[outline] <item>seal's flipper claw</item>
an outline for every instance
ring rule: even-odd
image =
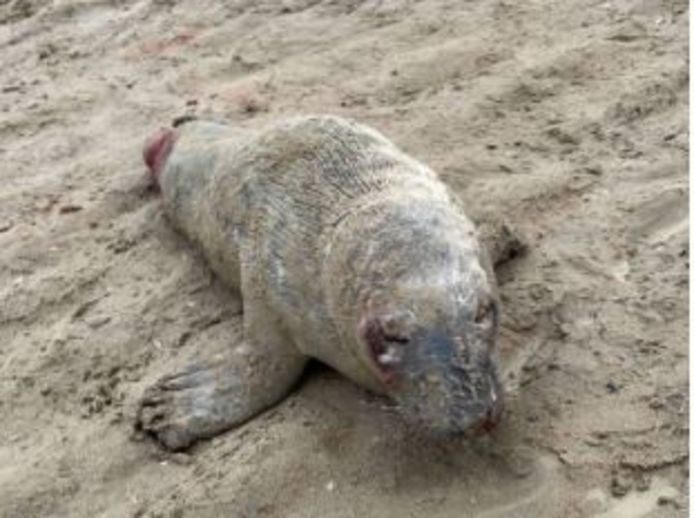
[[[199,362],[178,373],[164,377],[147,389],[140,400],[135,427],[153,436],[167,449],[174,451],[185,450],[199,440],[213,437],[245,421],[275,403],[287,393],[298,377],[303,367],[303,358],[293,356],[293,361],[276,361],[287,360],[286,355],[261,357],[256,354],[242,354],[239,350],[254,350],[251,346],[243,344],[237,349],[231,349],[226,357],[219,357],[203,362]]]

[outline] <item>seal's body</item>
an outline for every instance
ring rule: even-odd
[[[172,449],[180,449],[238,424],[280,399],[296,381],[309,357],[317,358],[366,388],[388,395],[398,403],[405,417],[432,431],[453,433],[494,423],[501,409],[501,393],[493,357],[498,323],[498,305],[493,271],[472,224],[445,186],[430,169],[404,154],[382,135],[367,127],[337,117],[317,116],[287,119],[254,133],[211,122],[193,121],[159,132],[146,145],[145,158],[172,222],[201,249],[218,276],[241,293],[244,307],[244,343],[221,357],[208,358],[202,351],[200,362],[182,373],[164,378],[146,392],[140,408],[139,424]]]

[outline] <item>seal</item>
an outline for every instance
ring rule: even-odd
[[[502,415],[502,389],[497,373],[495,348],[500,312],[493,263],[460,202],[431,169],[404,153],[378,131],[355,122],[334,116],[305,116],[282,120],[254,132],[218,122],[186,119],[155,133],[145,144],[144,157],[152,183],[160,189],[165,211],[173,225],[202,251],[216,275],[243,297],[243,342],[219,355],[199,351],[194,365],[159,380],[145,391],[138,408],[137,427],[154,436],[169,450],[182,450],[240,424],[279,401],[298,380],[309,357],[320,360],[363,387],[391,398],[407,421],[434,434],[453,434],[492,429]]]

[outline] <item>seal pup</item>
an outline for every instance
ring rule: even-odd
[[[161,192],[164,208],[172,224],[202,251],[213,270],[229,287],[239,291],[243,301],[243,343],[230,345],[221,355],[198,350],[196,362],[183,371],[166,376],[145,391],[138,408],[137,427],[155,436],[167,449],[182,450],[244,422],[284,397],[299,378],[309,358],[316,358],[362,386],[393,399],[407,421],[435,434],[455,434],[494,427],[502,411],[502,390],[497,373],[495,351],[500,309],[492,263],[463,207],[432,170],[404,153],[373,128],[334,116],[304,116],[279,121],[255,131],[210,121],[185,119],[152,135],[145,144],[144,157],[152,182]]]

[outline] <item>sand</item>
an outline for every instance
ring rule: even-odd
[[[0,0],[0,465],[0,516],[7,517],[597,517],[614,518],[685,516],[688,505],[688,66],[688,4],[683,0],[550,1],[446,0],[142,1]],[[238,342],[242,305],[208,271],[202,258],[170,228],[155,193],[148,189],[140,154],[144,137],[176,116],[196,113],[255,128],[282,115],[336,113],[375,126],[412,155],[432,166],[465,201],[474,218],[495,212],[513,222],[526,236],[530,252],[499,271],[505,313],[501,340],[508,394],[506,420],[494,435],[471,441],[433,442],[403,425],[390,405],[316,364],[286,400],[246,424],[183,454],[170,455],[132,431],[136,404],[145,387],[195,356],[196,350]]]

